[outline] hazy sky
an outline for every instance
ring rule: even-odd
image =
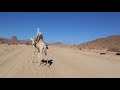
[[[44,40],[49,43],[54,42],[61,42],[74,44],[78,44],[96,39],[96,38],[100,38],[112,35],[120,35],[120,12],[0,12],[0,37],[10,38],[11,36],[15,35],[19,38],[17,39],[29,39],[36,36],[37,28],[39,27],[41,32],[43,33]]]

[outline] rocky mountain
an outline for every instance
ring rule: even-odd
[[[60,45],[64,43],[61,42],[55,42],[50,44],[54,45]]]
[[[109,36],[105,38],[99,38],[95,40],[89,42],[83,43],[79,45],[78,46],[82,48],[91,49],[120,49],[120,35],[111,35],[113,36]]]
[[[0,44],[4,43],[9,44],[25,44],[30,45],[31,43],[31,41],[29,40],[19,40],[18,41],[17,36],[13,36],[9,39],[4,38],[0,38]]]

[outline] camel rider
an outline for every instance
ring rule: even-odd
[[[41,38],[43,40],[42,32],[37,32],[36,38],[37,36],[36,41],[37,44],[40,39]],[[41,36],[41,37],[40,38],[40,36]]]
[[[42,35],[42,32],[39,32],[39,28],[37,30],[36,40],[35,40],[36,42],[35,42],[35,46],[36,46],[36,44],[39,42],[40,38],[43,40],[43,35]],[[48,49],[48,46],[46,45],[46,48]],[[41,36],[41,37],[40,37]]]

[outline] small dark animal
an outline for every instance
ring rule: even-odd
[[[49,67],[53,64],[53,60],[48,60]]]
[[[105,55],[107,53],[100,53],[100,55]]]
[[[40,64],[40,65],[43,64],[45,65],[44,66],[48,64],[49,64],[49,68],[53,63],[53,60],[42,60]],[[44,64],[44,63],[45,63],[46,64]]]
[[[40,65],[43,64],[46,65],[47,64],[47,60],[42,60],[40,64]],[[45,63],[46,64],[44,64],[44,63]]]

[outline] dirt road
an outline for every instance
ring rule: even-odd
[[[49,46],[48,53],[48,57],[49,59],[53,59],[53,64],[50,68],[47,66],[38,66],[37,52],[35,58],[34,63],[31,63],[32,58],[33,48],[32,46],[22,45],[0,45],[0,78],[84,78],[96,78],[96,77],[100,78],[105,77],[105,78],[114,77],[112,78],[120,77],[120,56],[114,56],[106,55],[100,56],[99,54],[95,53],[77,50],[70,49],[66,48],[53,46]]]

